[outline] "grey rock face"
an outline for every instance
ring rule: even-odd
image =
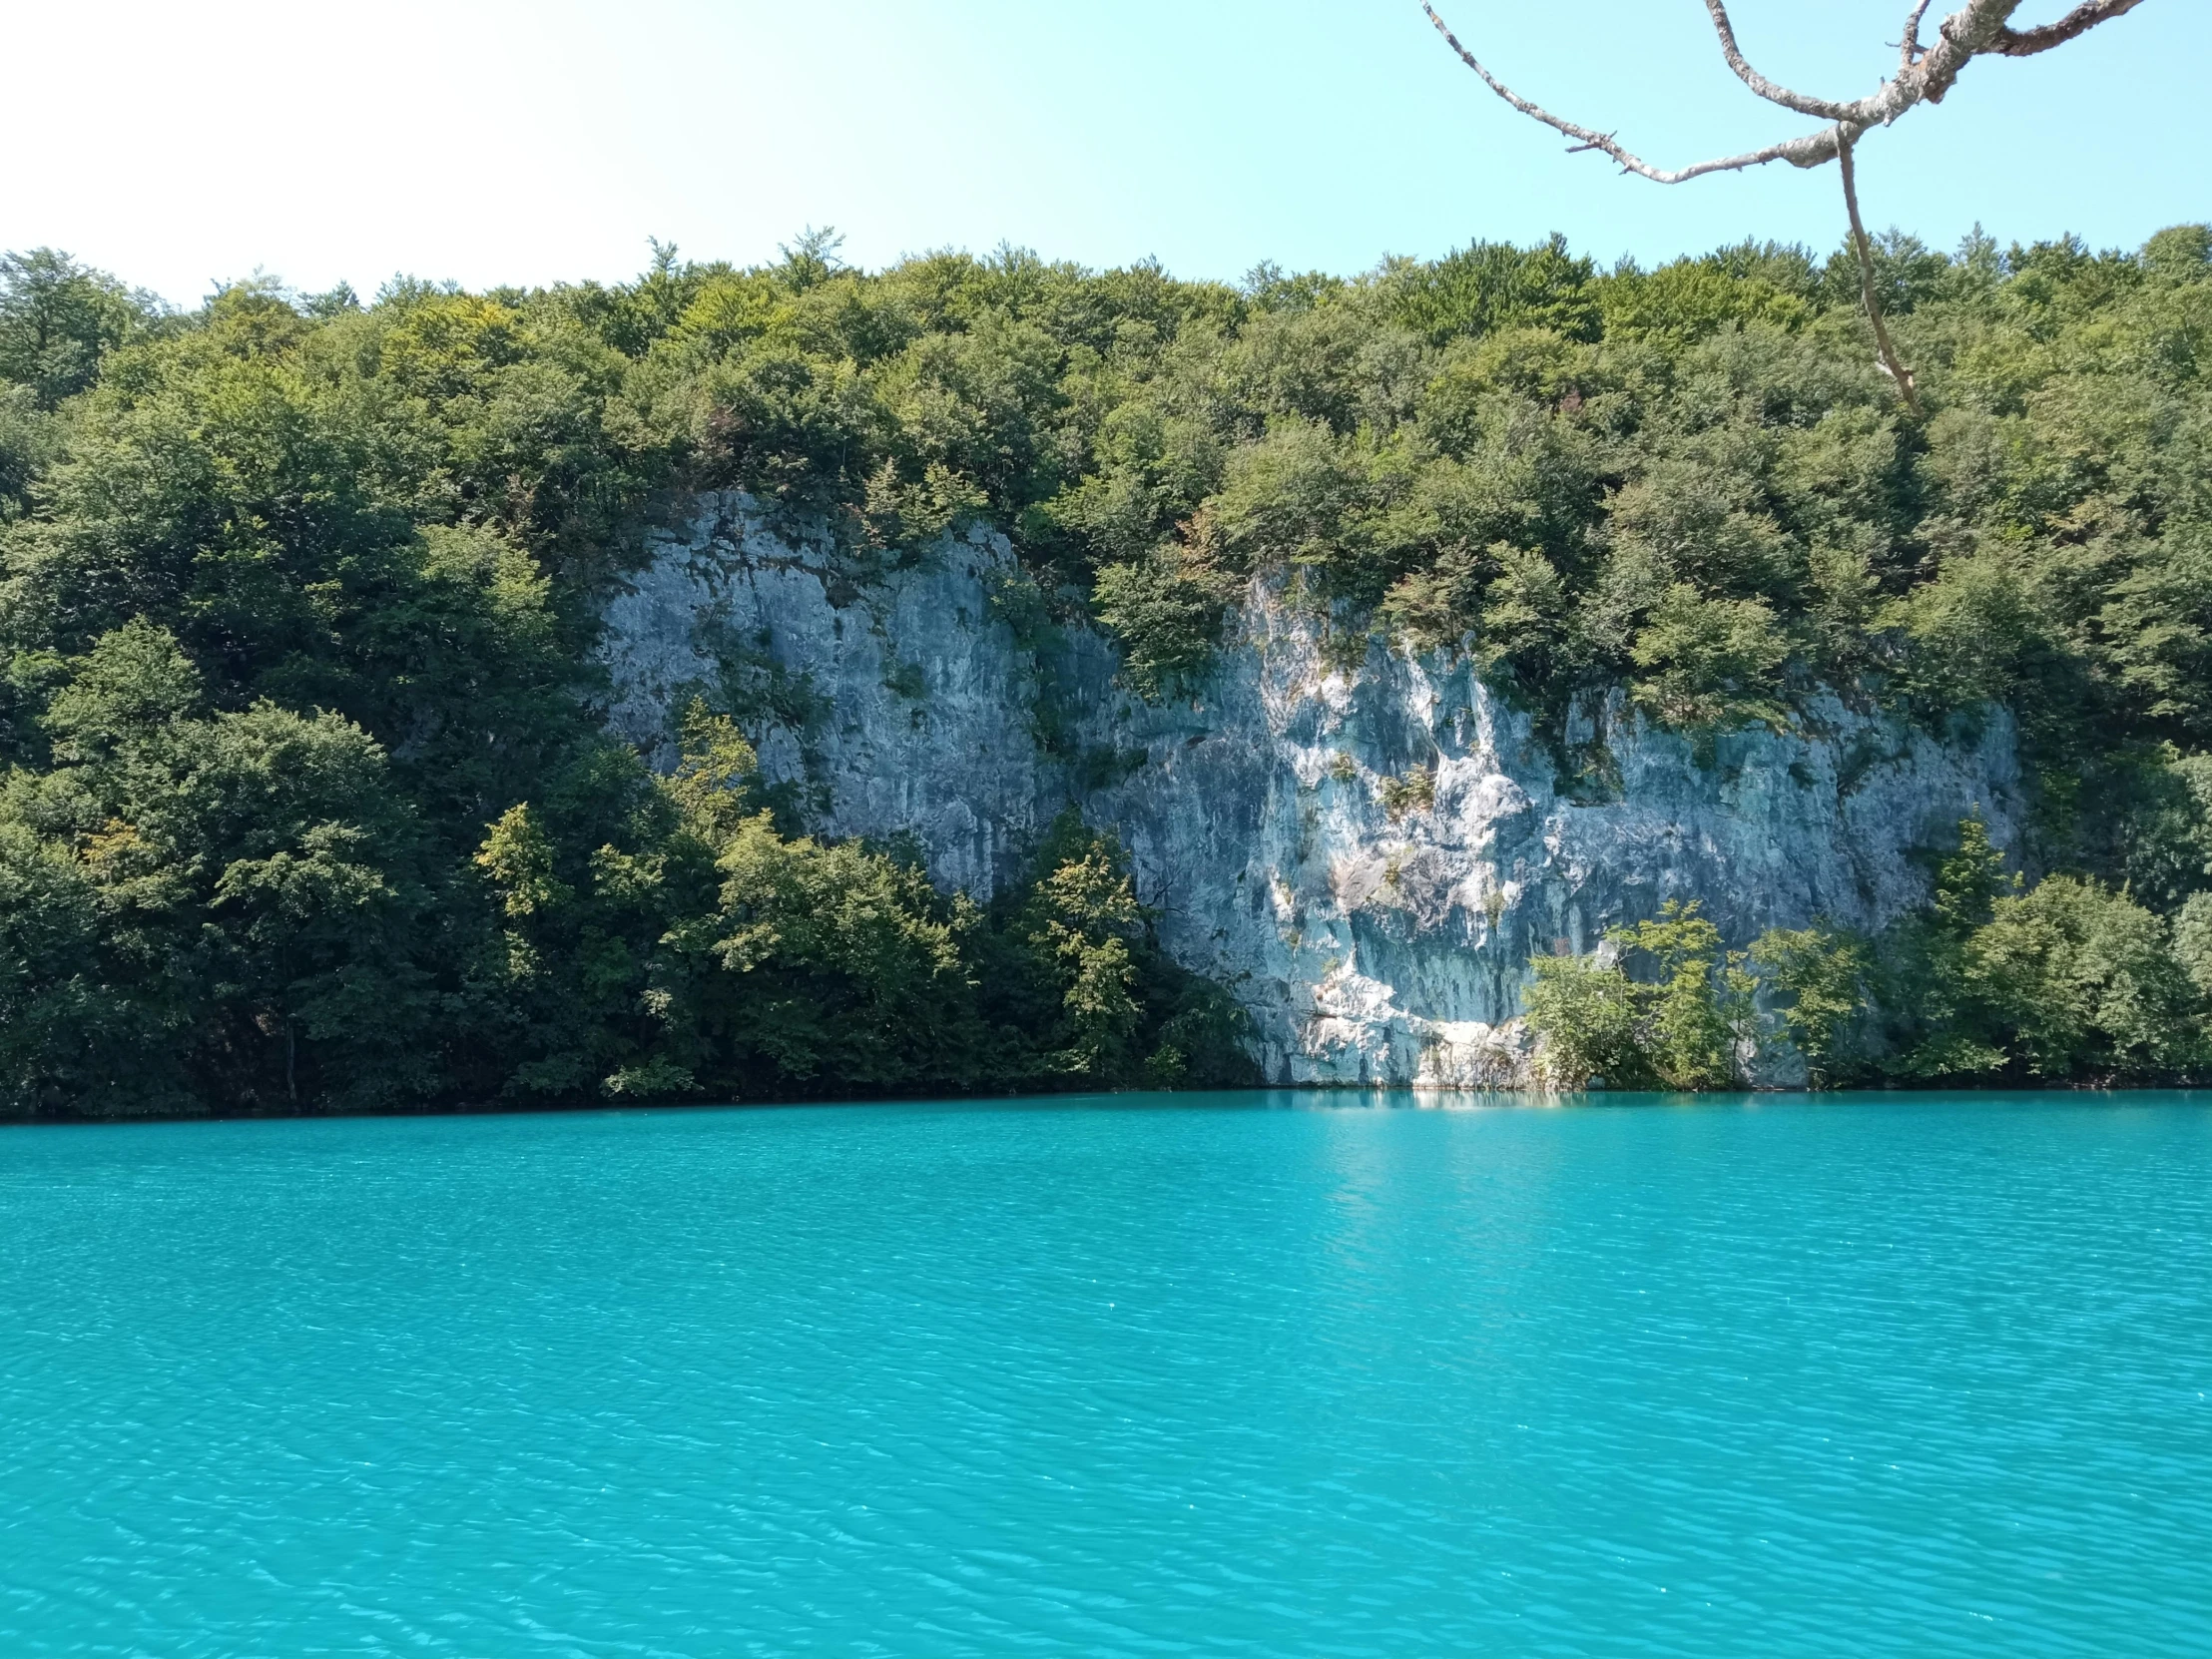
[[[1200,695],[1149,707],[1116,684],[1116,649],[1090,628],[1016,627],[1038,608],[1003,539],[980,527],[862,585],[841,570],[827,544],[774,533],[742,495],[712,495],[609,603],[602,649],[614,689],[610,725],[666,763],[673,713],[696,689],[721,688],[759,742],[767,778],[800,791],[824,835],[912,836],[940,885],[984,893],[1019,875],[1040,830],[1068,805],[1121,835],[1171,954],[1230,985],[1254,1016],[1266,1074],[1278,1081],[1511,1087],[1527,1075],[1518,1001],[1532,953],[1592,949],[1606,928],[1652,915],[1666,898],[1698,899],[1732,943],[1819,917],[1871,929],[1926,899],[1921,849],[1951,842],[1958,819],[1978,810],[2000,846],[2014,841],[2024,805],[2010,725],[1993,716],[1972,741],[1949,744],[1827,701],[1792,735],[1747,731],[1720,739],[1707,757],[1617,705],[1606,713],[1606,785],[1570,798],[1528,720],[1484,687],[1464,662],[1375,649],[1351,672],[1327,662],[1313,622],[1258,584]]]

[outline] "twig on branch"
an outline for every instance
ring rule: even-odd
[[[1738,170],[1786,159],[1801,167],[1817,166],[1834,157],[1834,128],[1732,157],[1720,158],[1673,171],[1658,169],[1617,143],[1611,135],[1601,134],[1558,117],[1517,94],[1498,80],[1464,47],[1426,0],[1422,0],[1422,9],[1453,51],[1495,94],[1522,113],[1577,141],[1577,150],[1594,150],[1606,154],[1626,171],[1662,184],[1674,184],[1715,172]]]
[[[1914,68],[1925,49],[1920,45],[1919,30],[1932,0],[1918,0],[1906,23],[1901,43],[1901,72],[1909,71]]]
[[[1889,332],[1879,300],[1876,273],[1871,243],[1863,224],[1856,191],[1853,139],[1840,137],[1838,154],[1849,223],[1861,274],[1864,304],[1874,332],[1880,363],[1893,380],[1906,404],[1916,418],[1924,415],[1912,369],[1901,362]]]
[[[2132,10],[2142,0],[2086,0],[2066,16],[2051,24],[2020,32],[2005,28],[1998,33],[1987,50],[2006,56],[2025,56],[2034,55],[2070,41],[2093,27]]]
[[[1751,66],[1739,49],[1724,0],[1704,0],[1718,35],[1724,58],[1733,72],[1754,92],[1762,98],[1797,112],[1830,122],[1849,121],[1853,113],[1849,106],[1800,94],[1770,81]]]

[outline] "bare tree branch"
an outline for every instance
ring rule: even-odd
[[[1554,115],[1516,93],[1497,79],[1462,45],[1427,0],[1422,0],[1422,9],[1453,51],[1497,96],[1522,113],[1577,141],[1577,148],[1603,152],[1628,172],[1662,184],[1676,184],[1711,173],[1755,167],[1783,159],[1801,167],[1818,167],[1836,155],[1834,127],[1739,155],[1706,161],[1677,171],[1656,168],[1616,142],[1612,135],[1599,133]]]
[[[1740,170],[1783,159],[1801,167],[1819,166],[1838,157],[1836,127],[1849,129],[1852,137],[1891,123],[1921,103],[1939,103],[1974,56],[1987,52],[2019,57],[2047,50],[2139,5],[2142,0],[2086,0],[2057,23],[2024,32],[2011,31],[2007,22],[2023,0],[1968,0],[1939,24],[1935,43],[1923,49],[1918,38],[1929,0],[1921,0],[1909,15],[1898,73],[1865,98],[1844,102],[1816,99],[1767,80],[1748,63],[1738,47],[1724,0],[1705,0],[1731,69],[1760,97],[1835,125],[1749,152],[1673,169],[1655,167],[1619,144],[1614,138],[1560,118],[1506,87],[1464,47],[1427,0],[1421,8],[1449,46],[1503,101],[1588,148],[1603,152],[1628,171],[1660,183],[1677,183],[1716,172]]]
[[[1577,141],[1578,146],[1603,152],[1626,170],[1659,183],[1674,184],[1713,173],[1740,170],[1782,160],[1810,169],[1837,158],[1837,129],[1848,129],[1854,138],[1873,127],[1889,125],[1920,102],[1940,102],[1969,60],[1998,36],[2023,0],[1970,0],[1940,24],[1937,41],[1868,97],[1845,103],[1814,99],[1769,82],[1749,65],[1737,48],[1723,0],[1705,0],[1732,68],[1761,96],[1832,124],[1816,131],[1742,154],[1705,161],[1680,169],[1663,169],[1645,161],[1613,138],[1556,116],[1504,85],[1460,42],[1428,0],[1421,0],[1423,11],[1452,50],[1494,93],[1519,111]],[[2089,4],[2105,7],[2138,4],[2141,0],[2088,0]],[[1925,6],[1913,13],[1909,35],[1916,36]]]
[[[1916,65],[1923,51],[1919,37],[1920,28],[1932,0],[1919,0],[1908,16],[1901,40],[1901,73],[1910,72]]]
[[[2007,27],[1997,35],[1987,50],[2001,55],[2017,57],[2034,55],[2070,41],[2092,28],[2132,10],[2142,0],[2086,0],[2055,23],[2017,33]]]
[[[1872,246],[1863,224],[1857,196],[1853,139],[1840,135],[1838,156],[1852,238],[1860,267],[1864,304],[1875,335],[1879,359],[1915,417],[1924,415],[1912,370],[1899,358],[1880,305]]]
[[[1893,120],[1914,102],[1939,103],[1970,60],[2009,32],[2008,21],[2021,0],[1968,0],[1966,4],[1943,20],[1937,30],[1937,41],[1923,58],[1918,69],[1918,95],[1898,104]],[[1880,97],[1915,80],[1915,75],[1901,75],[1875,96]]]
[[[1724,59],[1746,86],[1763,99],[1802,114],[1833,122],[1849,120],[1852,112],[1846,105],[1801,94],[1770,81],[1752,67],[1739,49],[1724,0],[1704,0],[1719,38]]]
[[[1827,123],[1817,131],[1734,156],[1717,158],[1670,170],[1653,166],[1617,142],[1616,138],[1559,118],[1504,85],[1460,43],[1428,0],[1421,0],[1423,11],[1451,49],[1498,97],[1529,117],[1576,141],[1572,149],[1601,151],[1628,172],[1662,184],[1674,184],[1715,173],[1748,169],[1783,159],[1806,169],[1839,160],[1865,302],[1883,366],[1916,416],[1922,412],[1912,372],[1898,357],[1880,307],[1872,248],[1860,217],[1853,148],[1866,131],[1893,123],[1918,105],[1939,103],[1976,55],[2028,56],[2049,50],[2135,8],[2142,0],[2083,0],[2055,23],[2018,32],[2008,25],[2024,0],[1966,0],[1939,23],[1934,43],[1923,47],[1920,32],[1933,0],[1915,0],[1905,22],[1898,72],[1865,98],[1843,103],[1815,98],[1766,79],[1741,52],[1724,0],[1704,0],[1729,68],[1760,98]]]

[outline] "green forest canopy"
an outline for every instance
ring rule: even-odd
[[[1233,1007],[1161,956],[1114,844],[1064,823],[1024,886],[986,907],[938,894],[893,850],[818,844],[767,813],[741,730],[707,705],[687,717],[685,768],[657,780],[591,716],[589,653],[599,597],[655,518],[696,488],[731,485],[833,536],[862,569],[979,515],[1005,530],[1046,594],[1091,611],[1123,641],[1131,684],[1157,697],[1203,676],[1233,599],[1254,575],[1279,577],[1351,656],[1375,642],[1467,651],[1563,751],[1568,712],[1623,689],[1648,719],[1694,734],[1792,720],[1822,692],[1942,728],[2001,703],[2017,717],[2039,807],[2029,862],[2150,923],[2169,961],[2207,875],[2212,626],[2212,233],[2182,226],[2130,254],[1972,240],[1949,258],[1893,234],[1880,250],[1885,298],[1930,410],[1909,420],[1869,355],[1851,263],[1753,244],[1649,271],[1493,244],[1349,279],[1263,268],[1238,286],[997,256],[930,255],[862,274],[812,235],[767,269],[657,259],[634,283],[483,292],[397,279],[369,302],[240,282],[186,315],[47,250],[0,265],[0,1099],[17,1112],[251,1109],[1232,1080],[1243,1075]],[[1915,1076],[2187,1072],[2195,1055],[2082,1043],[2055,1060],[1980,1012],[1973,1030],[1894,1032],[1879,1048]]]

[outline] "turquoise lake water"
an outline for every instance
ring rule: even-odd
[[[2212,1103],[2184,1096],[1912,1097],[1445,1111],[1283,1096],[0,1130],[0,1655],[208,1656],[1231,1655],[1978,1656],[2212,1653]]]

